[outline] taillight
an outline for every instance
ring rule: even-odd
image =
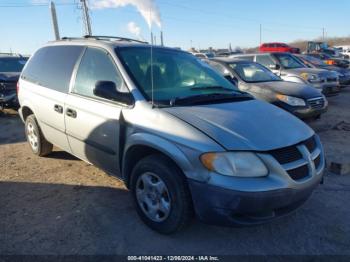
[[[18,96],[19,90],[19,81],[18,81],[16,86],[17,94]]]

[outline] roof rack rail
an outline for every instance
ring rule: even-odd
[[[21,54],[17,53],[12,53],[0,52],[0,56],[8,56],[19,57],[23,57]]]
[[[61,40],[80,40],[84,38],[81,37],[62,37]]]
[[[139,43],[148,44],[148,42],[134,39],[122,37],[114,36],[101,36],[89,35],[85,35],[84,38],[90,38],[98,40],[102,40],[106,39],[122,41],[135,42]]]

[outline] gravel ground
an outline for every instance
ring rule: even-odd
[[[133,207],[130,195],[120,181],[58,149],[47,158],[39,158],[32,155],[23,135],[23,125],[16,114],[10,112],[0,115],[0,254],[70,255],[147,254],[189,254],[193,255],[200,254],[222,255],[229,254],[251,255],[322,254],[350,254],[350,175],[338,176],[328,172],[324,184],[319,187],[307,203],[295,213],[269,224],[248,228],[228,228],[206,225],[194,220],[188,228],[174,235],[168,236],[159,235],[146,227],[139,219]],[[329,98],[330,108],[320,121],[309,123],[320,135],[325,147],[328,161],[350,161],[350,131],[345,131],[344,124],[338,125],[341,121],[350,122],[350,90],[345,90],[342,94],[336,97]]]

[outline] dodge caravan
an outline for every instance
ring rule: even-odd
[[[52,151],[53,145],[123,180],[131,192],[136,209],[142,220],[151,228],[161,233],[172,233],[186,225],[194,214],[205,222],[222,225],[254,225],[263,223],[290,213],[306,201],[322,180],[325,164],[324,153],[319,137],[308,126],[292,115],[272,105],[252,98],[249,94],[242,92],[208,65],[189,53],[169,48],[152,46],[135,40],[95,36],[81,39],[66,38],[48,44],[36,51],[25,66],[19,81],[20,116],[25,123],[25,132],[32,152],[39,156],[46,156]]]

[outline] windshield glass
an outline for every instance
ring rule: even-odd
[[[281,78],[280,78],[272,72],[263,66],[259,64],[255,63],[243,63],[239,62],[241,63],[231,63],[229,64],[232,69],[236,72],[243,81],[251,83],[261,82],[280,81],[281,81]]]
[[[280,63],[283,67],[283,68],[288,69],[294,69],[306,67],[295,58],[291,55],[287,54],[275,54],[276,58],[278,59]]]
[[[0,58],[0,72],[21,72],[27,60],[27,58],[14,58],[10,57],[12,58]]]
[[[308,62],[314,65],[319,66],[324,66],[326,65],[325,62],[320,59],[310,56],[302,56],[302,58],[306,60]]]
[[[140,90],[149,102],[152,98],[152,81],[153,83],[153,99],[155,103],[162,104],[167,104],[174,99],[194,96],[216,94],[241,94],[237,87],[223,77],[208,65],[192,55],[184,52],[175,50],[153,47],[153,65],[151,65],[151,48],[147,47],[122,47],[116,49],[117,54]]]

